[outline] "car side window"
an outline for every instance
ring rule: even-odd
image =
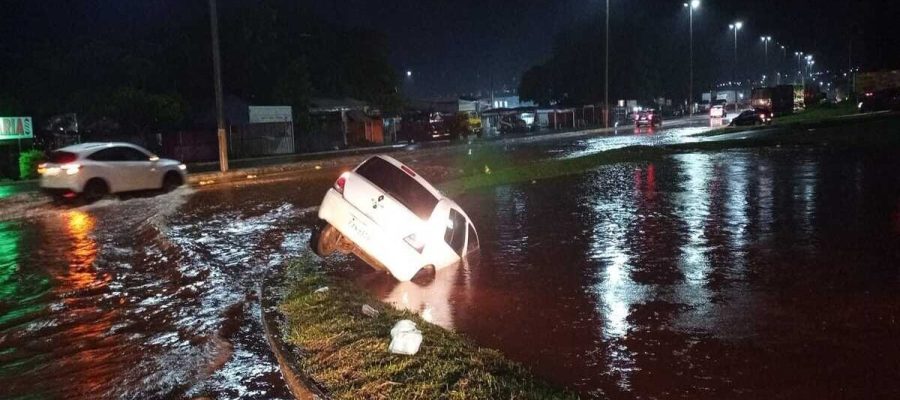
[[[90,155],[88,159],[96,161],[114,162],[119,161],[126,161],[124,155],[119,151],[120,149],[116,147],[108,148],[96,152]]]
[[[445,242],[450,246],[457,255],[462,255],[465,244],[465,238],[467,222],[465,218],[460,213],[453,209],[451,209],[444,237]]]
[[[149,161],[150,157],[144,153],[138,150],[131,148],[127,147],[123,147],[119,149],[123,154],[124,158],[128,161]]]

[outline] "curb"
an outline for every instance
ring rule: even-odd
[[[326,400],[330,398],[322,387],[311,378],[303,374],[296,369],[298,355],[291,351],[291,347],[282,340],[281,332],[278,326],[278,311],[276,299],[270,291],[272,285],[268,284],[275,278],[273,273],[277,268],[272,268],[265,276],[259,286],[259,297],[261,321],[266,339],[272,352],[277,359],[281,373],[289,389],[295,398],[299,400]]]

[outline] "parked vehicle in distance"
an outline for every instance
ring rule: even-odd
[[[638,128],[642,126],[657,127],[662,127],[662,119],[661,114],[651,109],[649,110],[645,110],[638,112],[635,118],[635,128]]]
[[[400,281],[409,281],[423,268],[430,266],[437,270],[453,265],[480,250],[477,233],[469,217],[455,202],[445,197],[429,183],[407,166],[390,157],[380,155],[369,158],[352,171],[343,173],[327,192],[319,209],[319,218],[326,223],[310,243],[313,248],[322,257],[335,252],[352,253],[375,269],[388,272]]]
[[[410,143],[431,141],[448,140],[452,137],[450,128],[441,115],[437,113],[414,112],[405,114],[402,120],[400,129],[398,133],[398,141],[405,141]]]
[[[794,111],[794,101],[795,91],[793,85],[778,85],[780,86],[757,88],[753,89],[751,93],[751,106],[755,109],[769,113],[773,116],[791,115]]]
[[[715,105],[710,109],[710,113],[709,113],[711,118],[723,118],[727,117],[727,113],[725,109],[724,105]]]
[[[900,88],[891,88],[872,92],[866,92],[860,97],[860,101],[858,105],[858,110],[862,113],[893,110],[900,110]]]
[[[500,130],[501,134],[507,134],[524,133],[528,131],[528,125],[526,121],[517,115],[508,115],[500,118]]]
[[[745,126],[766,125],[771,123],[772,119],[772,115],[764,110],[752,109],[744,111],[730,121],[730,126]]]
[[[80,196],[89,201],[95,201],[108,194],[157,189],[172,190],[185,182],[186,166],[178,161],[160,158],[139,146],[126,143],[84,143],[62,148],[51,153],[47,162],[39,166],[41,189],[58,199],[72,199]]]

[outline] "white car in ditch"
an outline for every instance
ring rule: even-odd
[[[422,269],[429,266],[437,270],[456,264],[479,249],[478,235],[470,219],[456,203],[445,197],[429,183],[407,166],[390,157],[380,155],[369,158],[352,171],[343,173],[328,191],[319,209],[319,218],[327,222],[311,243],[317,254],[324,257],[336,251],[354,254],[377,270],[387,271],[400,281],[409,281]]]

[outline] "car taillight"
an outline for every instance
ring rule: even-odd
[[[348,173],[345,172],[338,178],[334,184],[334,189],[339,193],[343,194],[345,186]]]
[[[417,238],[415,233],[404,238],[404,241],[409,245],[414,248],[417,252],[422,253],[424,249],[424,243],[420,242]]]
[[[68,175],[74,175],[78,173],[81,168],[81,165],[75,164],[66,164],[68,165],[63,165],[61,168],[66,171],[67,176]]]

